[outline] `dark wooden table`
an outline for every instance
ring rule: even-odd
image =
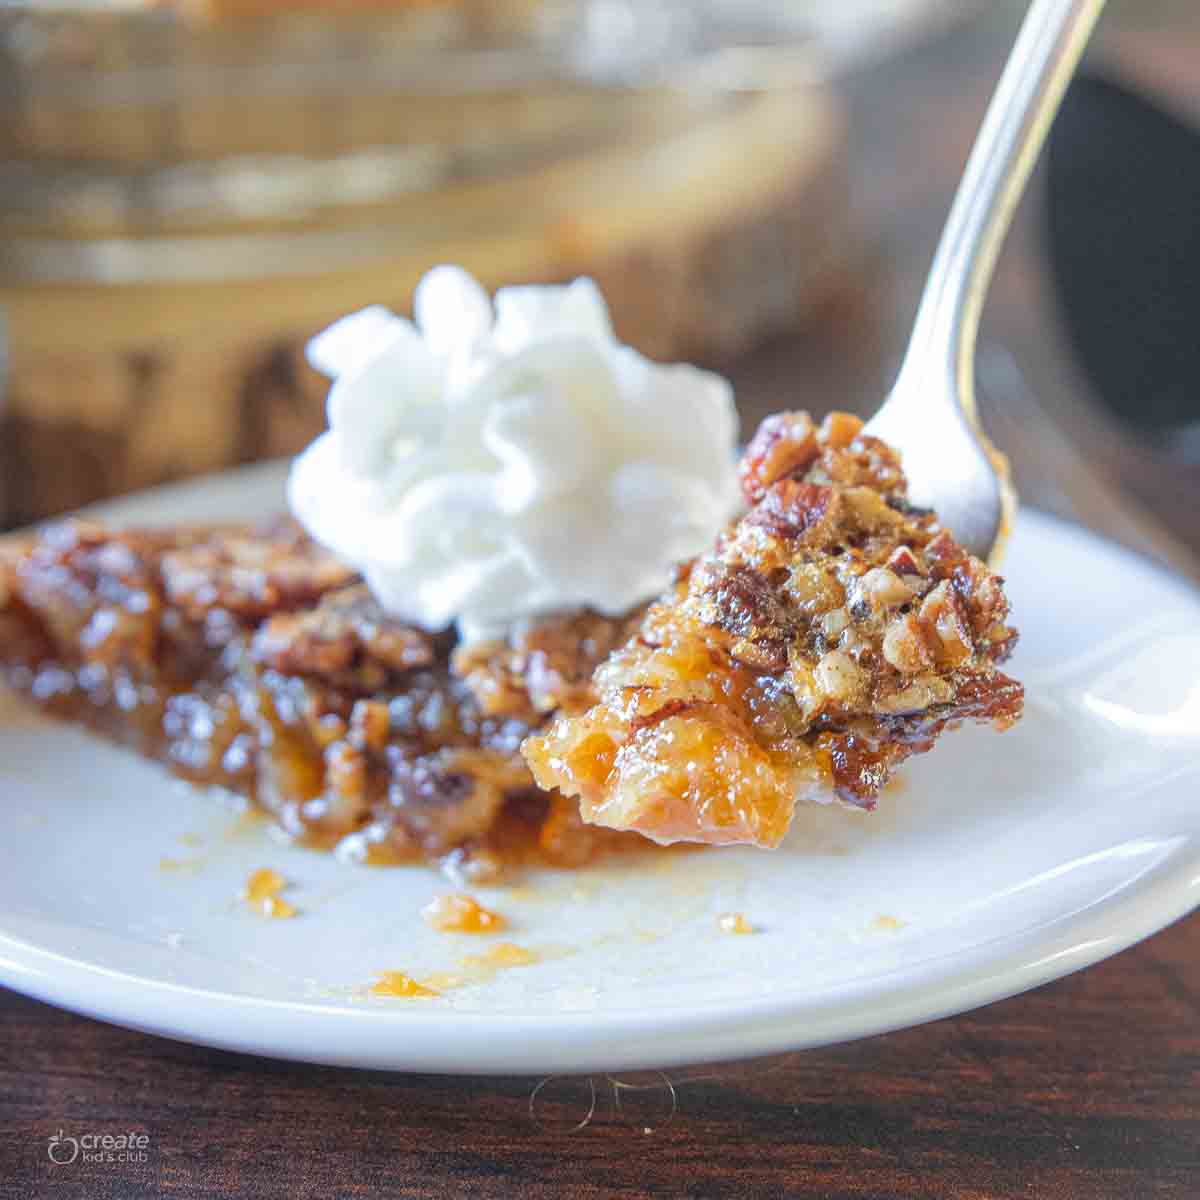
[[[1200,1195],[1200,917],[1192,917],[1098,967],[981,1011],[854,1044],[753,1062],[620,1078],[621,1110],[611,1079],[555,1080],[534,1094],[542,1080],[387,1075],[283,1064],[177,1044],[100,1024],[0,991],[0,1197],[113,1197],[635,1197],[1033,1197],[1059,1200]],[[850,82],[862,227],[870,233],[865,265],[816,328],[726,367],[738,382],[748,420],[783,405],[871,407],[886,388],[948,197],[1003,54],[1012,23],[993,15],[982,32],[961,33]],[[1012,454],[1025,499],[1083,520],[1189,571],[1200,546],[1200,481],[1134,445],[1094,413],[1058,337],[1038,255],[1035,195],[1005,254],[984,323],[984,374],[993,426]],[[1183,93],[1197,86],[1200,41],[1195,20],[1107,42],[1107,54],[1133,57],[1144,77],[1161,61]],[[145,1164],[87,1169],[51,1165],[46,1140],[59,1128],[115,1133],[135,1128],[149,1137]],[[596,1113],[578,1129],[594,1088]],[[1134,504],[1113,489],[1118,481],[1137,495]]]

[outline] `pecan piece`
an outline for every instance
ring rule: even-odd
[[[803,471],[816,459],[820,451],[813,422],[807,413],[788,412],[767,417],[760,425],[747,447],[739,466],[739,474],[742,491],[749,505],[758,503],[772,484],[785,477]]]
[[[326,593],[352,582],[355,572],[289,522],[280,522],[267,534],[255,531],[215,530],[209,537],[164,553],[161,566],[166,595],[196,620],[202,620],[210,610],[219,608],[251,621],[314,604]]]
[[[317,606],[300,613],[275,615],[258,630],[251,645],[254,659],[283,673],[324,677],[359,685],[360,690],[372,690],[394,674],[430,664],[435,656],[430,637],[386,613],[364,585],[356,585],[325,595]]]
[[[837,505],[833,488],[817,484],[786,479],[777,482],[770,487],[757,507],[744,519],[749,525],[762,527],[772,536],[788,541],[796,541],[821,525]]]

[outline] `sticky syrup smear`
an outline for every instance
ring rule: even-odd
[[[751,934],[756,931],[754,926],[741,912],[729,912],[718,915],[717,922],[718,927],[722,933],[737,935]]]
[[[502,970],[531,965],[553,955],[533,950],[508,942],[502,942],[483,953],[464,956],[459,962],[457,971],[435,973],[426,980],[429,986],[446,990],[491,981]]]
[[[512,943],[504,942],[496,945],[484,953],[464,956],[455,970],[432,973],[419,981],[400,971],[381,971],[377,982],[366,989],[367,995],[394,998],[426,998],[439,996],[446,991],[492,980],[500,971],[534,964],[548,958],[559,957],[563,951],[529,949]]]
[[[393,998],[430,998],[439,996],[439,992],[418,982],[403,972],[389,970],[381,972],[379,980],[367,989],[369,995]]]
[[[203,868],[203,860],[196,858],[180,858],[165,856],[159,859],[159,870],[167,873],[196,874]]]
[[[296,916],[297,912],[294,906],[278,894],[287,886],[287,882],[282,875],[270,868],[259,868],[252,873],[247,881],[242,896],[255,911],[268,918],[288,918]]]
[[[223,832],[223,840],[230,842],[237,842],[261,835],[268,825],[268,815],[261,810],[246,806],[240,806],[236,811],[234,819]]]
[[[465,967],[493,971],[504,968],[529,965],[537,962],[539,957],[537,953],[515,944],[505,942],[497,945],[486,953],[464,957],[461,964]]]
[[[509,924],[502,915],[481,906],[473,897],[463,894],[452,894],[437,897],[421,910],[422,917],[432,928],[441,932],[476,934],[501,932]]]

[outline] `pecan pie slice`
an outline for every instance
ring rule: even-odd
[[[599,702],[582,714],[562,713],[522,749],[539,785],[579,799],[584,821],[668,841],[778,845],[790,823],[798,797],[870,809],[894,768],[908,756],[930,750],[940,733],[970,719],[1005,728],[1021,716],[1024,689],[997,669],[1016,643],[1000,578],[958,546],[933,513],[910,506],[898,456],[848,415],[834,413],[818,429],[805,413],[769,417],[748,446],[740,471],[749,511],[722,536],[714,552],[684,567],[672,591],[649,608],[636,634],[599,667],[593,680]]]
[[[266,810],[291,835],[374,861],[449,860],[475,879],[495,876],[528,855],[573,866],[614,845],[641,841],[585,826],[574,803],[538,789],[519,753],[520,742],[559,708],[588,706],[593,668],[628,634],[628,623],[585,613],[530,622],[502,641],[462,648],[404,625],[382,611],[355,574],[284,519],[261,528],[221,527],[113,531],[91,522],[68,521],[0,550],[0,671],[7,682],[52,715],[81,723],[158,761],[189,781],[227,788]]]

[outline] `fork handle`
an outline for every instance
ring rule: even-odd
[[[973,361],[980,314],[997,255],[1061,99],[1104,4],[1104,0],[1032,0],[975,141],[934,258],[915,322],[905,361],[942,362],[953,372],[960,400],[973,407]]]

